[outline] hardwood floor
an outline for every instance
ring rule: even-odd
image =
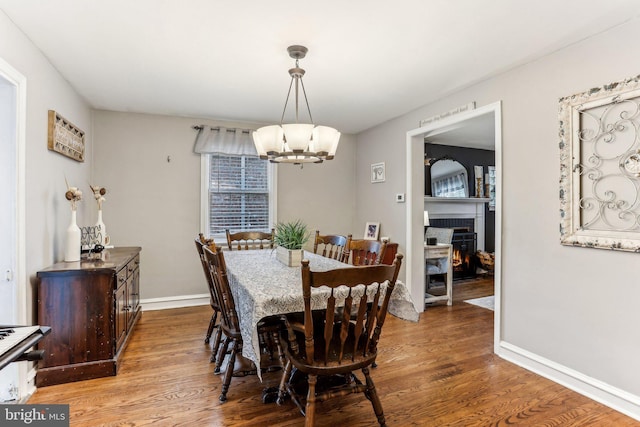
[[[493,311],[468,304],[462,300],[493,294],[492,281],[480,279],[454,283],[454,306],[436,304],[428,308],[416,324],[388,316],[383,330],[377,369],[371,370],[389,426],[497,426],[502,425],[537,426],[628,426],[640,424],[632,419],[493,355]],[[262,389],[279,381],[279,373],[265,374],[265,382],[261,384],[255,376],[233,379],[226,404],[219,403],[221,378],[213,374],[213,364],[209,363],[210,349],[202,342],[212,312],[208,306],[144,312],[124,356],[119,374],[112,377],[40,388],[27,403],[70,404],[71,426],[302,426],[304,419],[290,400],[282,406],[261,403]],[[319,425],[354,426],[377,426],[373,410],[368,400],[359,394],[319,404],[316,412]]]

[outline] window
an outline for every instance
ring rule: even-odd
[[[246,155],[202,154],[203,174],[203,227],[207,235],[224,241],[225,228],[233,232],[243,230],[270,231],[274,222],[275,191],[274,168],[270,163],[255,156]]]
[[[442,178],[433,182],[433,197],[468,197],[465,190],[466,173],[461,173],[456,175]]]

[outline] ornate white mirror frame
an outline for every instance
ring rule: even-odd
[[[559,114],[560,126],[560,225],[561,243],[567,245],[640,252],[640,75],[626,80],[616,82],[578,94],[561,98]]]

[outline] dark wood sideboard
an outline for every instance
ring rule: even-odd
[[[78,262],[60,262],[38,272],[37,304],[38,324],[51,326],[51,333],[39,343],[38,348],[44,350],[44,360],[39,362],[35,386],[44,386],[115,375],[119,366],[119,361],[140,314],[139,279],[140,247],[121,247],[105,250],[99,260],[82,260]]]

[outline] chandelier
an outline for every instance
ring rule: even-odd
[[[281,119],[279,125],[273,125],[262,127],[252,133],[255,146],[260,158],[277,163],[291,163],[295,164],[310,163],[321,163],[325,160],[333,159],[339,143],[340,133],[336,129],[325,126],[314,126],[307,97],[302,78],[306,71],[299,67],[299,59],[304,58],[308,50],[305,46],[294,45],[287,48],[290,57],[295,59],[295,67],[289,70],[291,80]],[[292,87],[294,87],[295,101],[295,123],[283,124],[284,118]],[[311,123],[299,123],[299,87],[301,87]]]

